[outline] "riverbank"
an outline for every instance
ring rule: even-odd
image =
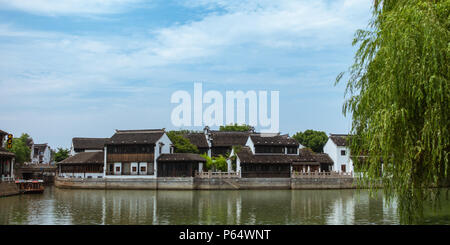
[[[0,182],[0,197],[3,197],[16,195],[20,194],[20,191],[16,184],[12,182]]]
[[[267,190],[271,189],[282,190],[307,190],[336,189],[353,189],[357,187],[353,178],[263,178],[205,178],[183,177],[168,177],[148,179],[132,179],[128,178],[120,179],[115,178],[111,179],[106,178],[102,179],[61,178],[55,178],[55,186],[59,188],[78,189],[103,189],[118,190],[122,189],[135,190],[259,190]]]

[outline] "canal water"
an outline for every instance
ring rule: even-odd
[[[23,195],[0,198],[0,224],[157,224],[297,224],[301,225],[320,224],[399,224],[399,219],[396,212],[396,203],[387,206],[381,193],[375,198],[369,198],[368,191],[346,190],[264,190],[198,191],[104,190],[78,190],[60,189],[53,187],[47,187],[44,194]],[[430,210],[426,211],[425,224],[450,224],[450,201],[443,197],[442,204],[442,209],[436,213]]]

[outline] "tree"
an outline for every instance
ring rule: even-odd
[[[352,116],[351,142],[350,146],[352,155],[356,156],[364,154],[365,158],[354,158],[355,165],[365,172],[360,182],[368,183],[378,179],[382,167],[382,175],[383,191],[388,201],[397,200],[401,223],[413,223],[422,222],[424,205],[430,203],[436,208],[441,189],[429,187],[443,186],[449,178],[450,122],[449,55],[450,1],[438,0],[433,1],[425,0],[399,0],[397,1],[375,1],[372,18],[366,30],[357,30],[353,44],[359,46],[355,56],[354,64],[350,67],[346,90],[347,99],[343,107],[344,116],[348,113]],[[344,73],[340,73],[335,82],[342,80]]]
[[[174,152],[177,153],[199,153],[197,146],[193,145],[188,139],[184,137],[184,134],[189,132],[191,131],[182,130],[184,131],[169,131],[167,134],[169,138],[172,142],[174,146]]]
[[[328,139],[328,137],[325,132],[312,130],[311,129],[303,132],[298,132],[292,137],[295,139],[302,145],[311,149],[315,152],[319,153],[323,152],[323,148],[326,143]]]
[[[8,150],[16,155],[15,156],[15,162],[20,164],[31,161],[31,150],[27,145],[27,143],[30,138],[29,134],[23,133],[22,134],[19,138],[13,138],[12,148]]]
[[[234,131],[243,132],[254,131],[254,127],[249,125],[244,124],[240,125],[236,124],[229,124],[231,125],[227,125],[223,126],[223,125],[219,127],[219,131]]]
[[[65,159],[69,157],[69,153],[70,151],[69,149],[61,148],[57,148],[57,150],[54,155],[54,160],[57,162],[63,161]]]
[[[220,155],[217,157],[210,157],[205,153],[200,156],[206,159],[206,162],[204,170],[206,171],[210,170],[215,171],[220,171],[224,172],[228,171],[227,158],[221,155]]]

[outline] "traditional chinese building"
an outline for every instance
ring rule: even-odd
[[[246,143],[251,132],[247,132],[225,131],[209,131],[207,134],[207,139],[209,140],[211,147],[211,156],[216,157],[220,155],[225,156],[230,153],[231,153],[233,146],[244,146]]]
[[[103,178],[104,156],[103,150],[99,152],[81,152],[69,157],[62,161],[58,163],[58,167],[59,177],[70,178]]]
[[[105,148],[104,152],[105,156],[104,169],[106,178],[124,178],[128,177],[155,178],[157,175],[157,159],[162,154],[167,154],[171,152],[172,143],[166,134],[164,129],[149,129],[147,130],[116,130],[116,133],[109,139],[105,143]]]
[[[348,146],[348,141],[349,135],[343,134],[330,134],[329,138],[324,147],[324,153],[328,154],[334,163],[332,169],[333,171],[340,172],[353,172],[353,163],[350,156],[350,150]]]
[[[70,153],[71,156],[81,152],[103,152],[106,141],[110,138],[92,138],[80,137],[76,137],[72,139],[72,143]]]
[[[171,154],[161,154],[157,160],[158,164],[158,172],[157,177],[195,177],[195,172],[201,172],[206,161],[204,158],[197,154],[187,153],[175,153]]]
[[[188,134],[184,134],[184,137],[188,139],[191,143],[197,147],[199,151],[199,154],[204,154],[206,153],[209,157],[211,154],[210,145],[205,134],[203,133],[186,133]]]
[[[14,164],[15,154],[11,152],[10,152],[4,148],[4,143],[6,138],[8,134],[7,132],[0,130],[0,180],[3,181],[7,179],[11,179],[14,178]]]
[[[317,172],[330,171],[333,161],[325,154],[318,154],[313,152],[309,149],[306,149],[295,140],[287,135],[278,135],[268,136],[260,134],[251,134],[248,139],[246,145],[236,152],[236,159],[237,171],[240,172],[242,178],[253,178],[257,177],[264,178],[291,178],[292,171],[303,172]]]
[[[50,145],[49,147],[47,143],[42,143],[44,144],[33,144],[31,148],[31,152],[30,155],[31,159],[31,163],[36,164],[50,164],[51,160],[51,150]]]
[[[298,158],[298,151],[300,144],[294,139],[286,135],[275,135],[271,136],[259,134],[251,134],[248,138],[245,146],[236,152],[236,169],[240,174],[242,178],[253,178],[257,177],[264,178],[290,178],[292,162]]]

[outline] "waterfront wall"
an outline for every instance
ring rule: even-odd
[[[141,189],[150,190],[221,190],[252,189],[346,189],[355,188],[353,178],[198,178],[188,177],[184,178],[180,177],[159,177],[161,178],[147,179],[91,179],[57,178],[55,182],[55,186],[61,188],[86,189],[130,189],[137,190]]]
[[[356,185],[353,178],[293,178],[291,179],[290,188],[293,189],[349,189],[356,188]]]
[[[0,182],[0,197],[15,195],[20,194],[20,191],[16,184],[12,182]]]

